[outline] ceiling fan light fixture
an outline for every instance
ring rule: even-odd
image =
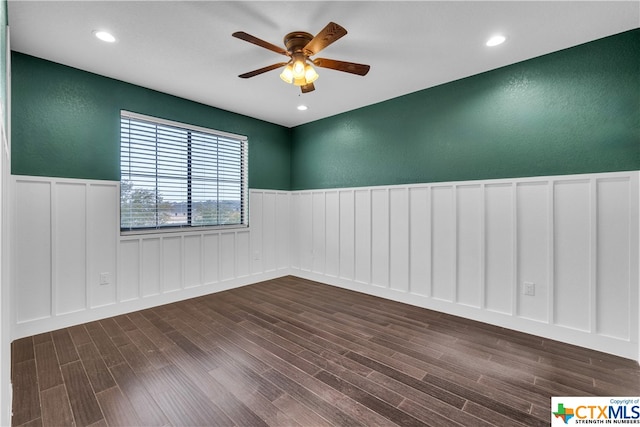
[[[306,84],[312,83],[317,80],[319,76],[313,67],[309,64],[307,64],[305,68],[305,72],[304,77],[305,75]]]
[[[280,78],[285,82],[289,84],[293,83],[293,68],[291,64],[288,64],[284,69],[280,75]]]
[[[303,86],[307,84],[307,82],[303,74],[303,77],[299,78],[294,78],[293,83],[296,86]]]
[[[294,79],[299,79],[304,77],[305,73],[305,68],[306,63],[305,63],[304,59],[296,59],[294,61],[292,69],[293,69],[293,75]]]
[[[296,61],[292,63],[287,64],[280,75],[280,78],[285,82],[289,84],[293,84],[296,86],[304,86],[312,83],[317,80],[319,76],[313,67],[309,64],[305,62]]]
[[[285,49],[241,31],[234,32],[232,36],[274,52],[288,57],[288,62],[280,62],[245,73],[238,76],[245,79],[284,67],[280,74],[280,78],[285,82],[300,87],[303,94],[311,92],[315,90],[314,82],[320,77],[313,66],[327,68],[358,75],[363,76],[369,72],[370,66],[365,64],[361,64],[324,58],[310,59],[321,51],[348,33],[347,30],[334,22],[330,23],[314,36],[308,32],[296,31],[287,34],[284,38]]]

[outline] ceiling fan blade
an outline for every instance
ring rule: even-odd
[[[240,31],[232,34],[232,36],[240,39],[254,44],[280,54],[287,56],[290,54],[284,49],[280,47],[260,39],[245,32]]]
[[[307,93],[315,90],[315,87],[313,83],[310,83],[306,85],[302,85],[301,88],[302,93]]]
[[[240,75],[237,77],[244,78],[250,78],[269,71],[285,66],[289,63],[287,62],[281,62],[283,63],[279,63],[268,66],[252,71]]]
[[[314,65],[319,67],[332,69],[362,76],[366,75],[370,69],[369,65],[355,63],[336,60],[323,58],[317,58],[312,61]]]
[[[340,38],[347,34],[347,30],[341,26],[331,21],[328,25],[316,35],[304,48],[305,53],[309,56],[313,56]]]

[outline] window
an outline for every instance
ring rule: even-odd
[[[247,137],[230,134],[121,111],[121,231],[210,226],[242,226],[247,224]]]

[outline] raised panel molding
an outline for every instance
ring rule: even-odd
[[[219,291],[290,274],[362,292],[635,359],[639,357],[639,171],[580,175],[298,191],[250,190],[250,226],[246,228],[157,234],[122,235],[118,232],[119,182],[13,176],[11,279],[15,305],[12,339]],[[524,282],[533,283],[534,295],[524,295]],[[100,284],[100,274],[108,273],[108,284]]]
[[[291,274],[345,288],[477,320],[634,359],[639,357],[639,257],[638,253],[639,201],[638,171],[579,175],[521,178],[479,181],[333,189],[293,192],[292,254],[303,254],[313,248],[313,259],[329,260],[336,247],[324,244],[340,236],[340,275],[336,277],[320,268],[311,268],[310,263],[291,262]],[[335,191],[340,193],[338,223],[327,219],[328,212],[335,212]],[[525,295],[525,282],[532,285],[534,295]]]

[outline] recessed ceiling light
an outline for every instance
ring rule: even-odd
[[[502,44],[506,39],[504,36],[500,35],[496,35],[492,37],[486,42],[486,46],[492,47],[495,46]]]
[[[307,110],[309,108],[305,105],[299,105],[297,108],[298,110],[303,111]]]
[[[97,30],[92,33],[97,37],[97,38],[103,41],[107,42],[112,43],[116,41],[115,37],[111,34],[105,31],[99,31]]]

